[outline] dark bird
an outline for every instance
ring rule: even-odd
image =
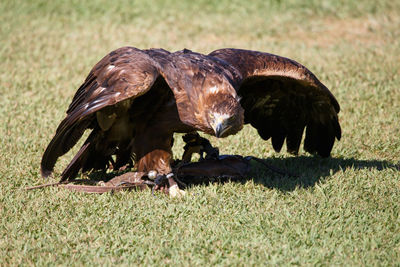
[[[82,136],[87,129],[91,131],[83,145],[61,175],[61,181],[74,179],[80,171],[104,170],[111,167],[117,169],[125,165],[134,163],[138,171],[143,172],[155,171],[161,175],[169,175],[170,186],[174,185],[171,172],[173,134],[200,131],[220,138],[235,134],[242,129],[243,125],[248,123],[257,129],[260,136],[265,140],[271,138],[273,147],[278,152],[286,139],[287,151],[297,155],[305,128],[304,150],[325,157],[329,156],[335,140],[341,138],[341,130],[338,120],[339,104],[330,91],[307,68],[293,60],[267,53],[237,49],[221,49],[205,55],[185,49],[174,53],[161,49],[142,50],[131,47],[122,47],[108,54],[95,65],[76,93],[68,109],[65,119],[60,123],[53,138],[44,153],[41,163],[41,175],[46,177],[51,174],[58,158],[70,150]]]

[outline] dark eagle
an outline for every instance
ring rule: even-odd
[[[323,157],[329,156],[335,140],[341,138],[341,130],[338,120],[339,104],[330,91],[307,68],[293,60],[268,53],[236,49],[220,49],[206,55],[186,50],[171,53],[162,49],[141,50],[133,47],[122,47],[108,54],[95,65],[76,93],[67,111],[66,118],[60,123],[53,138],[44,153],[41,163],[41,174],[46,177],[50,175],[58,158],[70,150],[77,142],[88,128],[92,131],[78,152],[60,176],[62,181],[75,179],[79,171],[105,170],[110,167],[117,169],[133,161],[138,171],[143,172],[155,171],[159,174],[166,175],[171,173],[173,134],[200,131],[220,138],[235,134],[242,129],[243,125],[249,123],[258,130],[259,135],[265,140],[271,138],[273,147],[276,151],[280,151],[285,139],[288,152],[297,154],[305,128],[304,149],[310,153],[316,153]]]

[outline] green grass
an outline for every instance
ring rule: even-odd
[[[42,1],[4,0],[0,5],[0,265],[65,265],[102,264],[235,265],[400,265],[400,172],[398,164],[400,157],[400,1],[337,1],[333,0],[313,1],[193,1]],[[241,183],[230,182],[191,187],[185,199],[173,200],[161,195],[154,199],[149,191],[98,195],[79,194],[54,188],[26,192],[23,187],[44,183],[39,174],[40,159],[76,90],[94,64],[108,52],[123,45],[132,45],[140,48],[161,47],[171,50],[186,48],[205,53],[224,47],[236,47],[270,52],[295,59],[308,67],[330,88],[341,104],[340,118],[344,138],[334,146],[331,159],[321,159],[301,152],[299,157],[274,152],[270,143],[262,141],[253,129],[247,127],[238,135],[221,140],[209,138],[224,153],[252,155],[267,159],[268,163],[302,174],[299,178],[280,177],[255,164],[253,178]],[[56,169],[57,176],[70,160],[76,149],[59,160]],[[177,157],[182,151],[182,141],[178,138],[174,151]]]

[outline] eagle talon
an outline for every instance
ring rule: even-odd
[[[213,159],[217,159],[219,155],[219,149],[212,146],[208,139],[202,137],[196,132],[192,133],[188,133],[182,137],[186,144],[184,147],[184,153],[182,157],[182,162],[181,160],[180,165],[190,162],[193,154],[197,152],[200,156],[200,161]]]
[[[152,194],[155,198],[155,192],[156,190],[160,190],[164,192],[169,194],[169,196],[173,198],[177,197],[178,198],[183,197],[186,193],[185,191],[180,189],[177,183],[182,183],[183,185],[185,184],[175,178],[173,173],[170,173],[166,175],[158,175],[154,181],[154,185],[152,189]]]
[[[166,175],[157,175],[157,176],[154,181],[154,183],[156,186],[160,186],[164,184],[167,180],[168,179]]]
[[[172,177],[169,175],[157,175],[153,182],[149,181],[150,183],[148,184],[154,185],[152,188],[152,194],[155,198],[155,191],[158,190],[162,191],[166,193],[168,177]]]

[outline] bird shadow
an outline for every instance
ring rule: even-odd
[[[298,157],[278,158],[267,158],[255,160],[250,160],[248,163],[250,168],[239,178],[234,178],[230,177],[224,178],[216,178],[208,175],[196,177],[190,176],[180,178],[185,187],[192,187],[200,184],[207,185],[212,183],[223,184],[228,182],[245,183],[249,181],[262,185],[268,188],[274,188],[284,192],[289,192],[299,188],[307,188],[312,187],[320,181],[324,180],[338,172],[346,172],[346,170],[361,170],[365,169],[381,171],[387,169],[394,169],[400,171],[400,162],[396,164],[383,160],[360,160],[353,158],[322,158],[318,156],[296,156]],[[104,172],[97,172],[89,174],[89,182],[103,181],[107,182],[116,177],[132,170],[126,170],[122,172],[113,172],[105,174]],[[198,164],[199,168],[195,168],[198,173],[207,172],[200,166],[207,166]],[[221,169],[232,170],[229,166],[227,168],[221,165]],[[239,156],[243,161],[238,160],[243,163],[245,158]],[[214,162],[213,166],[220,165],[216,162]]]
[[[294,191],[297,188],[307,188],[312,187],[320,181],[324,180],[338,172],[351,169],[356,170],[368,169],[381,171],[387,169],[395,169],[400,171],[400,163],[396,165],[384,160],[360,160],[353,158],[322,158],[318,156],[296,156],[298,157],[280,158],[265,158],[261,160],[268,165],[273,167],[273,169],[277,169],[287,174],[278,173],[270,168],[267,168],[260,163],[255,161],[250,162],[251,169],[246,176],[238,179],[219,179],[205,180],[201,184],[234,182],[243,183],[252,180],[254,183],[262,185],[268,188],[274,188],[284,192]],[[188,182],[189,187],[200,183],[192,183]]]

